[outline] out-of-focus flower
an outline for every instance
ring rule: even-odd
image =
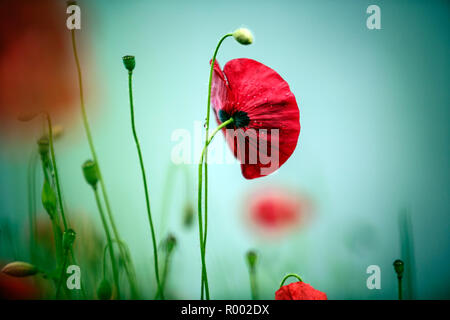
[[[32,279],[26,278],[18,278],[9,276],[5,274],[0,273],[0,300],[23,300],[40,299],[40,291],[38,287],[34,283]]]
[[[234,134],[226,134],[226,139],[235,156],[241,163],[241,169],[243,176],[247,179],[253,179],[271,174],[284,164],[292,154],[296,148],[300,130],[299,109],[294,95],[291,91],[288,84],[277,72],[265,65],[254,60],[241,58],[232,60],[226,63],[222,71],[217,61],[215,61],[211,92],[211,102],[219,125],[233,117],[234,122],[222,129],[225,135],[227,129],[235,129]]]
[[[37,267],[29,263],[20,261],[16,261],[8,264],[2,268],[1,272],[10,276],[17,277],[25,277],[34,275],[39,272],[38,271]]]
[[[264,233],[264,235],[278,235],[293,230],[302,225],[307,221],[311,214],[312,210],[312,205],[310,200],[305,196],[285,188],[270,187],[258,189],[252,192],[248,197],[247,207],[246,211],[247,219],[252,226],[258,231]]]
[[[33,115],[44,111],[48,112],[53,116],[69,116],[76,105],[78,94],[69,34],[65,26],[66,13],[63,1],[49,0],[32,1],[20,0],[1,0],[0,6],[0,128],[8,130],[17,125],[17,119],[24,115]]]
[[[327,300],[326,294],[320,291],[315,289],[310,285],[302,281],[298,281],[287,285],[282,286],[279,290],[276,291],[275,296],[275,300]]]

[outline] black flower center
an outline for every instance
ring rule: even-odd
[[[234,121],[226,126],[229,129],[247,127],[250,121],[250,119],[245,111],[237,111],[235,112],[231,115],[229,114],[225,111],[221,109],[218,114],[219,118],[222,123],[230,119],[232,117]]]

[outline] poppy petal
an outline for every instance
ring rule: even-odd
[[[222,73],[218,64],[215,64],[213,81],[216,85],[214,92],[214,110],[219,123],[218,113],[221,109],[231,116],[239,111],[244,112],[250,119],[248,126],[232,134],[227,135],[227,140],[235,156],[241,163],[242,176],[249,179],[265,176],[274,172],[290,157],[296,147],[300,131],[299,112],[295,97],[291,91],[286,81],[272,69],[254,60],[248,59],[233,59],[226,64]],[[238,147],[237,141],[245,141],[244,146]]]

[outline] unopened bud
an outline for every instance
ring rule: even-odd
[[[82,166],[83,173],[86,180],[88,184],[90,184],[95,189],[98,181],[98,171],[97,166],[95,162],[91,160],[87,160]]]
[[[398,278],[401,278],[403,276],[404,268],[404,262],[402,260],[398,259],[396,260],[395,260],[393,264],[395,271],[397,274]]]
[[[174,235],[173,234],[169,234],[166,239],[165,241],[165,245],[167,252],[167,254],[170,254],[173,250],[175,247],[177,243],[177,241]]]
[[[38,272],[38,268],[35,266],[31,264],[24,262],[16,261],[18,262],[13,262],[6,265],[1,271],[6,274],[15,277],[25,277],[34,275]]]
[[[134,70],[135,66],[135,57],[130,55],[127,55],[122,58],[123,60],[124,65],[126,69],[130,72],[132,72]]]
[[[105,279],[103,279],[100,283],[97,289],[97,293],[98,299],[103,300],[110,300],[112,296],[112,289],[110,283]]]
[[[64,251],[69,251],[72,247],[76,237],[76,232],[72,229],[67,229],[63,234],[63,247]]]
[[[233,36],[237,42],[238,41],[240,44],[247,45],[252,44],[253,42],[253,36],[250,30],[246,28],[239,28],[233,32]]]
[[[251,250],[247,252],[246,256],[248,265],[252,269],[256,266],[257,260],[257,253],[255,251]]]
[[[42,204],[44,208],[51,217],[53,217],[55,212],[56,212],[56,204],[57,200],[56,199],[56,195],[53,189],[45,178],[44,182],[41,196]]]
[[[191,203],[186,203],[184,207],[183,222],[184,226],[187,227],[191,226],[193,222],[194,218],[194,210]]]

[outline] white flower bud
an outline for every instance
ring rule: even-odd
[[[248,45],[253,43],[253,36],[250,30],[246,28],[239,28],[233,32],[233,36],[239,43],[244,45]]]

